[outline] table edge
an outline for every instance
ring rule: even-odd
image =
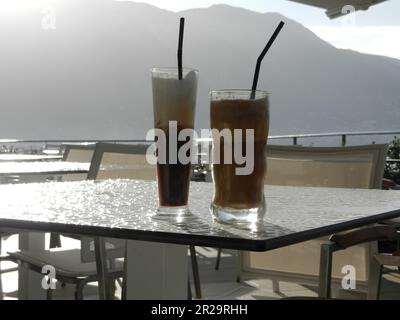
[[[314,239],[340,232],[400,217],[400,209],[339,223],[324,227],[297,232],[287,235],[269,239],[258,239],[228,238],[187,233],[183,234],[179,233],[138,230],[122,228],[110,228],[98,226],[90,226],[58,223],[50,222],[36,222],[24,220],[0,219],[0,228],[4,228],[28,231],[49,232],[69,234],[75,234],[83,236],[118,238],[128,240],[144,241],[210,247],[251,251],[267,251]]]

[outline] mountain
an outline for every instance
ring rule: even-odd
[[[337,49],[322,40],[305,27],[277,13],[258,13],[224,5],[216,5],[206,9],[196,9],[175,13],[140,3],[105,0],[58,0],[50,9],[54,11],[55,29],[43,29],[43,22],[47,22],[49,10],[43,7],[27,8],[19,10],[0,11],[0,138],[75,139],[142,139],[152,124],[152,106],[150,68],[156,66],[175,66],[179,17],[186,16],[184,51],[184,66],[200,69],[196,123],[198,128],[209,128],[209,90],[223,88],[250,88],[256,59],[280,20],[286,21],[286,25],[263,62],[258,88],[271,92],[271,134],[287,134],[355,130],[399,130],[400,116],[400,60]]]

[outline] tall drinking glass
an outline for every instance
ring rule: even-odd
[[[269,106],[268,93],[261,91],[256,91],[254,97],[251,90],[225,90],[211,92],[211,124],[213,140],[213,167],[214,195],[211,210],[212,214],[217,221],[229,223],[255,223],[263,219],[266,209],[264,194],[264,181],[267,167],[266,160],[266,147],[269,128]]]
[[[152,76],[154,123],[154,128],[160,132],[159,136],[156,135],[157,157],[157,175],[159,199],[159,207],[157,212],[159,216],[181,216],[189,213],[188,206],[189,183],[191,174],[191,167],[190,156],[191,149],[179,155],[179,150],[192,139],[186,135],[186,139],[181,139],[180,134],[193,132],[196,100],[197,93],[198,71],[191,69],[183,69],[182,80],[178,79],[178,68],[155,68],[151,70]],[[164,135],[164,139],[159,137]]]

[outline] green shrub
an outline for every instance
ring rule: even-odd
[[[400,159],[400,138],[395,137],[393,141],[390,143],[388,153],[388,157],[390,157],[392,159]]]
[[[393,181],[398,184],[400,184],[400,162],[395,162],[397,163],[386,163],[385,168],[384,177]],[[388,157],[392,159],[400,159],[400,139],[396,137],[395,137],[393,141],[390,143],[388,151]]]

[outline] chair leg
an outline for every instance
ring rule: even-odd
[[[2,275],[1,264],[1,259],[0,261],[0,300],[3,300],[4,299],[3,292],[2,278],[1,273]],[[0,257],[2,253],[2,242],[1,233],[0,235]]]
[[[104,238],[98,237],[94,237],[95,247],[96,265],[98,280],[99,300],[106,300],[111,299],[110,294],[109,283],[109,279],[107,276],[107,264],[106,255],[105,242]]]
[[[243,252],[241,251],[237,251],[236,266],[236,281],[237,283],[241,283],[242,281],[242,273],[243,267],[242,269],[243,263]]]
[[[83,300],[83,292],[84,286],[87,284],[83,281],[81,282],[80,282],[76,285],[74,294],[75,298],[75,300]]]
[[[116,299],[116,279],[108,279],[109,285],[109,299],[114,300]]]
[[[193,245],[189,246],[190,250],[190,252],[192,267],[194,282],[196,294],[196,297],[199,299],[203,298],[202,297],[199,274],[197,260],[195,248]]]
[[[376,256],[372,256],[370,261],[369,274],[368,288],[367,297],[368,300],[379,300],[380,292],[380,287],[381,283],[383,266],[381,264],[375,257]]]
[[[76,300],[84,300],[83,290],[88,283],[98,281],[97,277],[87,277],[89,278],[79,279],[81,280],[75,279],[78,281],[73,283],[75,283],[75,290],[74,295]]]
[[[109,291],[110,289],[109,295],[110,299],[115,300],[116,286],[116,281],[118,281],[118,279],[111,278],[107,277],[109,282]],[[109,270],[113,270],[116,268],[116,264],[114,259],[109,259]]]
[[[60,248],[61,246],[61,238],[59,234],[55,233],[50,233],[50,243],[49,245],[51,249],[54,248]]]
[[[53,290],[51,289],[47,289],[46,296],[46,300],[52,300],[52,299],[53,293],[52,295],[53,291],[52,293]]]
[[[220,248],[218,248],[217,257],[215,266],[215,270],[219,270],[221,257],[222,249]]]
[[[121,278],[117,278],[116,281],[121,288],[123,287],[123,280]]]
[[[320,266],[319,276],[318,295],[321,298],[330,298],[331,290],[331,283],[332,261],[332,256],[334,248],[334,244],[330,243],[321,245]]]
[[[124,260],[123,267],[123,273],[121,289],[121,300],[127,300],[127,243],[125,246]]]
[[[279,280],[275,279],[273,279],[272,282],[273,292],[276,293],[280,293],[280,289]]]
[[[128,246],[126,242],[125,249],[123,264],[123,273],[121,287],[121,300],[127,300],[127,248]]]
[[[187,291],[188,295],[188,300],[192,300],[192,294],[190,281],[190,277],[188,275],[188,282],[187,280],[188,284],[188,293]]]
[[[4,273],[13,271],[18,270],[18,268],[14,268],[6,270],[3,271],[1,268],[1,263],[2,261],[6,261],[8,260],[7,257],[1,257],[2,251],[2,242],[1,233],[0,235],[0,300],[3,300],[4,298],[3,287],[2,278],[2,274]]]

